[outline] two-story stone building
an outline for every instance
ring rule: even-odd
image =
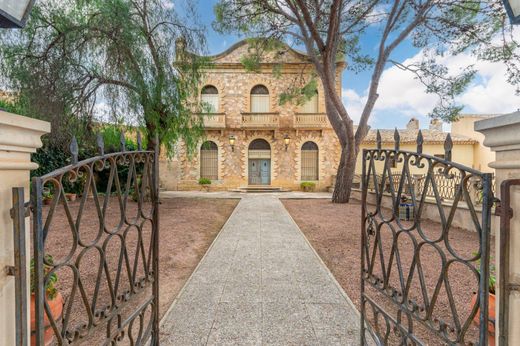
[[[212,179],[212,188],[228,189],[251,185],[266,185],[296,189],[301,181],[314,181],[319,189],[329,186],[338,164],[339,150],[336,137],[326,117],[322,85],[318,83],[317,94],[305,104],[300,106],[289,103],[279,105],[279,95],[289,88],[309,80],[313,67],[306,55],[288,47],[266,54],[258,72],[247,72],[240,60],[248,53],[249,44],[243,40],[222,53],[211,57],[213,64],[200,88],[200,97],[210,112],[204,114],[205,140],[196,156],[188,157],[181,143],[172,162],[164,162],[160,181],[166,189],[196,189],[200,177]],[[345,64],[338,61],[337,91],[341,93],[341,77]],[[273,66],[282,62],[280,73],[273,74]]]
[[[298,189],[302,180],[315,182],[317,190],[324,190],[331,186],[339,163],[340,153],[339,143],[326,115],[322,84],[318,83],[316,95],[302,105],[287,103],[280,105],[279,100],[280,94],[292,87],[303,84],[311,78],[313,67],[306,55],[287,46],[264,55],[259,72],[248,72],[241,61],[251,48],[247,41],[240,41],[222,53],[210,57],[214,65],[205,73],[205,79],[200,86],[200,100],[205,106],[204,121],[205,137],[200,146],[200,150],[193,156],[188,156],[181,142],[172,161],[161,161],[161,186],[169,190],[184,190],[199,189],[198,181],[201,177],[210,179],[212,189],[223,190],[256,185]],[[473,148],[478,143],[475,139],[459,134],[451,134],[454,143],[453,160],[474,167]],[[443,155],[443,143],[447,133],[442,131],[442,124],[433,120],[429,128],[423,131],[425,152],[434,155]],[[406,129],[400,130],[403,149],[414,150],[419,124],[417,120],[412,119]],[[383,146],[393,147],[393,130],[382,130]],[[341,95],[341,81],[345,63],[337,62],[337,92]],[[375,146],[375,130],[370,130],[362,147]],[[276,74],[272,72],[274,64],[281,67]],[[357,172],[361,170],[361,154],[358,159]]]

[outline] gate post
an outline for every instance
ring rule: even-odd
[[[498,259],[504,255],[508,256],[504,260],[509,262],[509,268],[508,273],[504,273],[504,277],[497,279],[497,298],[499,302],[496,306],[496,329],[497,345],[520,345],[520,329],[515,327],[520,325],[520,291],[511,290],[508,297],[502,297],[499,292],[504,289],[506,293],[510,290],[500,286],[500,280],[505,278],[505,282],[509,282],[509,287],[520,284],[520,187],[511,187],[510,206],[513,211],[513,217],[510,221],[509,238],[509,243],[505,249],[500,246],[500,225],[493,225],[495,233],[495,253],[497,273],[502,273]],[[506,196],[500,196],[500,187],[503,181],[520,177],[520,120],[520,111],[514,113],[482,120],[475,123],[475,130],[485,135],[484,145],[496,153],[495,160],[488,165],[495,170],[497,197],[502,199]],[[500,330],[500,306],[505,306],[504,302],[508,307],[504,312],[504,321],[509,320],[504,330]]]
[[[25,192],[24,200],[29,201],[29,171],[38,168],[37,164],[31,162],[30,154],[42,145],[40,138],[43,134],[50,132],[50,124],[43,121],[12,114],[0,110],[0,345],[17,345],[16,333],[15,302],[15,280],[12,269],[15,263],[13,222],[10,211],[13,205],[13,187],[23,187]],[[20,254],[30,254],[29,231],[29,218],[25,218],[25,237],[26,241],[25,250],[20,251]],[[26,260],[25,277],[29,283],[28,268],[30,255],[27,255]],[[29,315],[27,310],[25,314],[28,323]],[[30,292],[26,291],[27,300]],[[27,343],[28,334],[25,338]]]

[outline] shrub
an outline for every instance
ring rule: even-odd
[[[49,274],[53,268],[53,258],[50,254],[45,256],[45,261],[51,265],[48,265],[44,263],[43,268],[43,272],[47,277],[45,284],[45,289],[46,295],[49,300],[53,300],[56,296],[58,292],[56,286],[58,282],[58,278],[55,272]],[[31,259],[30,264],[30,285],[31,293],[35,293],[35,284],[36,286],[35,277],[35,263],[34,259]]]
[[[211,184],[211,180],[207,178],[200,178],[198,182],[201,185],[209,185]]]
[[[313,182],[301,182],[300,186],[302,190],[308,192],[310,191],[314,191],[316,184]]]

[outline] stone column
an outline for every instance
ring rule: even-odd
[[[475,123],[475,130],[485,135],[484,145],[490,148],[496,153],[496,159],[488,165],[495,169],[496,181],[497,197],[501,199],[500,192],[500,185],[505,179],[520,178],[520,111],[511,114],[500,116],[479,121]],[[509,282],[515,284],[520,284],[520,187],[513,187],[511,191],[511,206],[514,215],[511,221],[510,240],[509,249],[510,253],[509,264]],[[509,345],[520,345],[520,300],[520,291],[511,291],[509,298],[509,321],[508,326]],[[496,246],[495,257],[497,264],[497,273],[499,273],[498,260],[502,250],[499,246],[499,230],[495,228],[495,242]],[[498,309],[500,304],[496,303],[496,314],[498,320],[499,317]],[[498,338],[499,333],[497,319],[496,329],[496,335]],[[497,302],[504,298],[497,295]]]
[[[15,345],[15,286],[14,277],[7,275],[5,268],[14,264],[13,239],[13,225],[10,213],[12,205],[12,187],[25,187],[25,201],[29,198],[30,171],[39,166],[31,161],[30,154],[43,145],[40,138],[44,134],[50,132],[50,123],[8,113],[0,110],[0,345]],[[29,218],[26,218],[26,224],[27,254],[29,254],[30,235]],[[26,270],[28,279],[28,268],[30,255],[27,255],[27,266]]]

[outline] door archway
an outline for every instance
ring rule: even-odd
[[[255,139],[249,144],[248,151],[248,185],[271,185],[271,146],[265,139]]]

